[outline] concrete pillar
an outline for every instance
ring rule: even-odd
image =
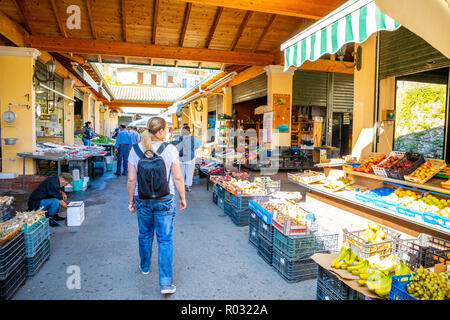
[[[106,109],[106,107],[101,104],[99,108],[99,114],[100,118],[99,125],[100,123],[99,129],[99,133],[97,134],[104,135],[105,135],[105,112],[101,112],[100,109],[102,108]]]
[[[2,166],[2,172],[6,172],[22,174],[23,170],[23,163],[22,158],[17,156],[17,152],[34,152],[36,148],[36,129],[35,94],[33,86],[33,76],[35,60],[41,54],[38,50],[30,48],[4,47],[0,47],[0,101],[1,123],[1,138],[18,138],[16,145],[5,145],[3,139],[1,140],[2,152],[1,156]],[[16,120],[10,124],[3,120],[3,112],[10,110],[16,114]],[[33,174],[36,172],[35,163],[33,159],[26,159],[26,174]],[[9,106],[10,102],[12,104],[18,104],[21,106]],[[29,105],[29,110],[25,105]]]
[[[224,87],[223,90],[224,95],[223,98],[223,114],[231,116],[232,114],[232,91],[231,87]]]
[[[284,67],[280,65],[270,65],[265,67],[268,78],[267,97],[267,103],[269,108],[274,108],[274,94],[279,94],[286,95],[287,99],[286,103],[288,104],[288,114],[281,114],[279,110],[273,110],[273,121],[272,147],[281,146],[291,146],[291,133],[292,99],[293,76],[294,74],[295,68],[291,68],[284,72]],[[279,120],[284,124],[288,125],[288,132],[279,132],[277,128],[276,117],[278,116],[283,117]]]
[[[104,135],[108,137],[110,137],[111,128],[110,127],[110,121],[111,123],[110,114],[110,110],[108,107],[106,111],[104,114],[104,119],[105,127],[104,131],[105,133]]]
[[[101,103],[100,101],[95,101],[94,105],[95,123],[93,124],[94,126],[94,132],[97,133],[101,134],[100,131],[100,111],[99,111]]]
[[[201,137],[202,141],[203,144],[208,142],[207,138],[208,122],[208,99],[206,98],[202,98],[203,110],[202,109],[201,121],[202,133]]]
[[[354,96],[353,119],[352,148],[353,148],[352,154],[357,157],[367,158],[372,149],[374,116],[374,104],[375,82],[376,52],[376,34],[370,37],[364,42],[355,46],[355,52],[358,46],[362,46],[362,67],[359,71],[355,69],[354,74]]]
[[[395,110],[396,84],[395,77],[390,77],[385,79],[380,80],[380,88],[379,99],[380,103],[379,122],[379,139],[377,147],[377,151],[381,153],[389,154],[393,150],[394,132],[394,121],[382,121],[384,112],[387,110]]]
[[[74,105],[73,101],[64,98],[64,143],[69,144],[74,144]],[[71,79],[64,79],[64,94],[72,99],[74,96],[74,81]]]
[[[83,108],[82,112],[83,112],[82,116],[83,120],[83,126],[85,122],[89,121],[91,117],[90,112],[90,103],[92,95],[92,93],[84,93],[83,104]]]

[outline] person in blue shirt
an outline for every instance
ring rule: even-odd
[[[118,176],[122,175],[128,175],[128,157],[132,144],[132,140],[130,135],[126,129],[125,125],[121,124],[119,130],[116,140],[115,147],[115,152],[117,155],[117,168],[114,174]]]
[[[137,131],[137,127],[136,127],[130,125],[128,127],[128,132],[131,138],[132,144],[130,146],[130,151],[134,144],[138,144],[139,143],[141,139],[140,140],[140,135]],[[136,131],[135,129],[136,128]]]
[[[116,139],[119,132],[119,128],[116,128],[114,131],[113,136],[112,134],[112,139]]]

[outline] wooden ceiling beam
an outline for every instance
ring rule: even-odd
[[[0,9],[0,34],[7,39],[16,45],[21,47],[25,47],[27,42],[27,33],[21,25],[11,19],[5,14]]]
[[[93,11],[94,13],[93,6],[93,0],[86,0],[86,4],[88,13],[88,19],[90,24],[92,35],[94,39],[97,39],[97,33],[93,16]]]
[[[71,52],[79,54],[95,54],[106,55],[127,56],[168,59],[214,62],[242,65],[267,65],[272,63],[275,58],[273,54],[244,52],[223,50],[216,50],[200,48],[193,48],[155,45],[139,43],[124,42],[100,40],[67,38],[59,38],[40,36],[28,36],[27,44],[32,47],[53,52]]]
[[[206,41],[205,48],[209,48],[211,42],[218,24],[224,8],[222,7],[218,7],[216,11],[215,17],[209,33],[208,37]]]
[[[30,25],[27,12],[25,6],[25,0],[15,0],[15,3],[18,8],[20,12],[20,14],[24,22],[25,28],[27,32],[31,34],[32,33],[31,29],[32,30]]]
[[[313,19],[317,20],[323,17],[346,2],[346,0],[322,0],[318,1],[304,0],[280,0],[276,1],[270,0],[179,0],[185,2],[190,2],[201,5],[219,6],[236,9],[247,10],[291,16]]]
[[[275,19],[277,15],[276,14],[272,14],[270,17],[268,24],[265,27],[253,50],[253,52],[257,51],[262,42],[264,38],[267,34]]]
[[[126,8],[126,0],[121,0],[121,11],[122,23],[122,27],[123,41],[127,42],[127,25]]]
[[[188,26],[192,5],[191,3],[187,3],[185,11],[184,19],[180,37],[179,46],[182,47],[184,43],[186,32]]]
[[[235,38],[232,44],[231,50],[234,51],[240,38],[241,38],[243,31],[245,28],[249,20],[253,14],[253,11],[247,11],[235,37]]]
[[[59,27],[59,29],[62,35],[66,38],[68,37],[64,22],[60,17],[58,13],[58,9],[56,5],[56,0],[50,0],[51,6]]]
[[[152,35],[151,42],[152,44],[156,44],[156,39],[158,22],[159,6],[159,0],[155,0],[154,4],[153,17],[153,22]]]

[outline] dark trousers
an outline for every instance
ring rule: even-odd
[[[121,174],[121,172],[126,175],[128,172],[128,162],[129,150],[130,150],[128,145],[121,145],[118,147],[117,162],[117,166],[116,173]],[[123,170],[120,169],[124,168],[123,169]]]

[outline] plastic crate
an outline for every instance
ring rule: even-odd
[[[250,210],[246,209],[242,210],[237,210],[236,208],[232,207],[232,213],[230,216],[232,220],[235,225],[240,227],[249,225],[249,216]]]
[[[216,184],[213,187],[213,191],[215,191],[217,193],[218,197],[223,198],[224,198],[225,194],[225,189],[220,186]],[[214,188],[215,186],[215,190]]]
[[[27,270],[27,276],[28,278],[32,277],[39,271],[43,264],[47,261],[50,256],[50,240],[48,239],[41,244],[36,253],[33,257],[27,258],[29,257],[26,258]]]
[[[285,256],[274,247],[273,251],[272,260],[272,265],[285,280],[289,283],[298,282],[303,280],[308,279],[316,278],[318,273],[318,266],[313,260],[309,258],[292,261],[288,260]]]
[[[238,209],[239,210],[247,209],[249,205],[249,201],[251,198],[252,197],[234,195],[234,193],[231,198],[231,202],[234,208]]]
[[[23,258],[17,261],[8,277],[3,280],[0,280],[0,300],[10,300],[19,289],[26,281],[26,272],[25,255]]]
[[[249,242],[254,246],[257,248],[258,248],[259,239],[258,230],[257,232],[257,227],[252,225],[249,225]]]
[[[374,243],[365,241],[361,237],[365,230],[350,232],[344,228],[343,231],[343,242],[348,241],[350,245],[351,250],[358,256],[364,259],[366,259],[374,255],[379,254],[381,259],[387,257],[394,252],[394,241],[400,238],[401,234],[393,230],[382,227],[380,228],[385,232],[386,236],[385,240],[379,243]]]
[[[318,286],[320,282],[326,291],[333,293],[331,295],[337,298],[331,300],[347,300],[349,295],[349,290],[350,288],[335,275],[322,267],[318,264]]]
[[[6,279],[11,272],[18,261],[22,261],[26,255],[26,251],[24,233],[21,229],[11,240],[10,240],[0,247],[0,280]]]
[[[420,234],[418,238],[408,239],[398,239],[395,244],[394,254],[397,258],[401,260],[407,265],[411,268],[414,268],[425,265],[426,254],[427,248],[427,234]]]
[[[232,197],[233,195],[229,192],[226,190],[224,192],[224,201],[229,204],[232,205]]]
[[[259,226],[259,222],[260,218],[257,216],[255,212],[251,211],[249,211],[249,225],[252,226],[258,230]]]
[[[348,300],[346,299],[341,297],[327,287],[327,285],[318,279],[317,282],[316,296],[316,300]]]
[[[0,209],[0,222],[4,222],[11,219],[12,217],[12,210],[11,206],[5,207],[2,206]]]
[[[272,242],[270,242],[265,239],[260,237],[259,239],[258,246],[258,252],[257,250],[258,255],[262,257],[264,261],[265,261],[269,264],[272,265],[272,263],[273,247]]]
[[[439,221],[439,225],[444,228],[450,230],[450,218],[444,216],[440,216]]]
[[[228,216],[232,216],[233,212],[233,208],[232,208],[231,204],[227,203],[229,202],[224,201],[224,207],[223,209],[225,214],[230,215]]]
[[[305,212],[305,219],[307,220],[305,225],[294,225],[293,221],[289,220],[285,220],[282,225],[277,218],[277,213],[273,213],[271,221],[272,226],[283,234],[287,236],[303,236],[311,234],[312,230],[318,226],[313,224],[315,217],[313,213],[305,209],[300,207],[301,210]]]
[[[273,243],[273,237],[274,229],[272,225],[270,224],[265,223],[262,219],[259,219],[259,225],[258,230],[259,236],[272,243]]]
[[[272,217],[272,213],[268,211],[257,202],[266,200],[265,198],[257,197],[259,198],[251,199],[248,204],[248,208],[257,214],[265,223],[270,224],[271,224]]]
[[[406,152],[404,157],[399,161],[395,164],[403,163],[409,160],[413,162],[410,166],[404,169],[397,170],[392,168],[387,168],[387,173],[389,178],[403,180],[405,175],[408,175],[416,170],[421,164],[425,162],[423,155],[416,153]]]
[[[213,191],[212,196],[213,203],[217,205],[218,203],[218,197],[216,193],[214,192]]]
[[[286,236],[274,228],[273,241],[274,248],[275,248],[290,260],[296,260],[308,258],[315,253],[335,253],[338,249],[339,233],[329,233],[325,230],[308,236]]]
[[[402,205],[398,205],[397,208],[397,213],[410,217],[415,218],[423,219],[423,212],[416,210],[412,209]]]
[[[409,275],[403,275],[393,276],[392,279],[391,287],[388,300],[418,300],[418,299],[409,294],[406,289],[406,285],[410,282],[411,274],[407,274]]]
[[[424,265],[425,269],[431,267],[438,263],[443,263],[449,266],[450,262],[450,241],[446,240],[436,237],[432,236],[428,236],[427,247]]]
[[[400,161],[404,157],[405,153],[406,152],[396,151],[392,151],[387,157],[386,159],[382,161],[377,165],[373,165],[372,168],[375,175],[384,177],[388,177],[388,175],[387,171],[388,167],[381,167],[379,166],[385,163],[386,163],[389,158],[395,156],[400,156],[400,159],[394,162],[389,168],[391,167]]]
[[[24,232],[27,253],[27,257],[31,257],[35,255],[39,247],[45,240],[50,239],[50,232],[49,219],[45,217],[39,221],[34,224],[31,228]]]
[[[218,197],[218,202],[217,204],[220,209],[224,210],[224,203],[225,203],[223,198]]]

